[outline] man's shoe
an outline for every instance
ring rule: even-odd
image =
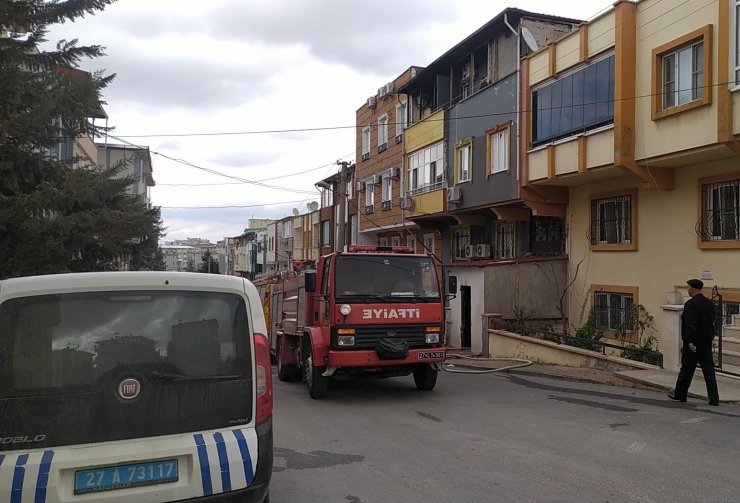
[[[709,404],[711,406],[719,406],[719,402],[718,401],[714,402],[716,401],[710,401]]]
[[[687,402],[687,399],[685,398],[678,398],[675,394],[675,389],[672,389],[668,391],[667,395],[670,399],[681,402]]]

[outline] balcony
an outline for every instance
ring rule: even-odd
[[[409,191],[408,195],[412,202],[410,211],[410,218],[421,218],[432,215],[442,213],[446,211],[446,182],[440,182],[435,184],[423,187],[413,191]]]

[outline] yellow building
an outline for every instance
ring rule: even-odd
[[[572,284],[568,294],[570,322],[577,325],[582,307],[596,306],[598,324],[612,337],[632,305],[642,305],[654,318],[653,325],[667,368],[676,368],[679,342],[676,319],[682,302],[687,278],[705,278],[707,297],[715,285],[721,294],[724,322],[740,311],[740,92],[740,68],[738,0],[643,0],[635,3],[623,1],[566,37],[530,55],[522,62],[520,176],[522,191],[540,203],[568,191],[568,251]],[[740,346],[728,343],[723,362],[740,365]],[[637,342],[635,331],[627,338]]]

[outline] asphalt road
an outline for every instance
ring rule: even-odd
[[[696,400],[685,405],[671,402],[662,394],[629,389],[509,375],[478,376],[443,374],[434,392],[417,392],[411,378],[346,384],[321,401],[310,400],[305,383],[286,384],[275,381],[275,468],[271,489],[272,503],[558,502],[657,502],[740,501],[740,407],[728,405],[714,408]]]

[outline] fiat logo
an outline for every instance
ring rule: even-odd
[[[120,383],[118,387],[118,393],[121,398],[126,400],[130,400],[134,399],[140,395],[141,389],[141,384],[138,380],[131,378],[127,378]]]

